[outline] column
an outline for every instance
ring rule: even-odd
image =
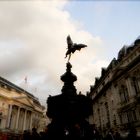
[[[25,109],[21,108],[20,109],[19,119],[18,126],[18,130],[22,131],[23,130],[24,118],[25,113]]]
[[[27,110],[25,108],[24,120],[23,126],[23,130],[27,129],[26,128],[26,122]]]
[[[20,107],[18,107],[18,109],[16,121],[16,128],[14,129],[18,129],[19,116],[20,112]]]
[[[8,116],[7,123],[7,128],[11,127],[10,126],[11,121],[10,123],[11,120],[11,116],[12,110],[12,106],[13,105],[9,104]]]
[[[30,123],[30,130],[32,130],[32,113],[31,111]]]

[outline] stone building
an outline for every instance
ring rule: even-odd
[[[92,98],[93,104],[93,114],[94,115],[89,118],[90,123],[95,124],[98,129],[103,133],[101,134],[106,134],[109,129],[118,130],[121,134],[126,135],[130,128],[135,128],[137,131],[139,136],[140,134],[140,39],[138,39],[130,46],[125,46],[119,51],[117,60],[114,58],[110,63],[107,68],[102,68],[101,75],[101,77],[97,78],[95,78],[95,83],[94,85],[90,87],[90,91],[88,95]]]
[[[5,79],[1,77],[0,78],[0,133],[17,133],[22,133],[24,129],[25,130],[30,130],[34,127],[38,129],[38,130],[42,130],[44,126],[40,120],[41,120],[46,117],[43,114],[44,109],[37,98],[28,92],[12,83]]]

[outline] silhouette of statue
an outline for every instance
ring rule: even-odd
[[[67,50],[65,58],[66,58],[68,54],[69,56],[68,61],[68,63],[71,57],[71,54],[75,52],[77,50],[79,50],[80,52],[81,48],[84,48],[88,46],[84,44],[77,44],[72,42],[70,35],[69,36],[68,34],[67,39],[68,48],[67,49],[69,50]]]
[[[92,132],[90,129],[90,125],[86,119],[87,118],[92,114],[92,100],[87,96],[81,94],[77,94],[77,90],[75,86],[74,87],[74,82],[78,80],[76,75],[72,73],[72,66],[69,61],[72,53],[73,53],[77,50],[81,51],[79,50],[82,48],[87,47],[86,45],[73,43],[70,37],[71,36],[67,36],[67,42],[68,46],[66,54],[66,58],[68,56],[68,61],[66,64],[66,71],[60,78],[64,84],[61,91],[61,94],[53,96],[49,96],[47,100],[47,110],[46,115],[51,119],[51,123],[47,125],[47,140],[54,140],[58,139],[63,140],[91,140]]]

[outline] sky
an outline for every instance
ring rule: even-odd
[[[74,43],[82,43],[88,46],[80,51],[75,52],[72,56],[70,61],[72,65],[72,72],[76,75],[78,79],[75,85],[77,89],[77,94],[80,90],[84,95],[90,89],[90,85],[94,85],[95,77],[100,77],[102,67],[107,67],[113,58],[117,58],[118,51],[125,45],[131,45],[140,34],[140,30],[139,26],[140,20],[139,16],[140,10],[140,1],[97,1],[91,0],[87,1],[77,0],[68,1],[62,0],[63,1],[55,0],[44,0],[26,1],[22,0],[18,1],[11,0],[13,1],[0,1],[0,76],[25,89],[38,98],[43,105],[46,101],[49,95],[60,95],[63,84],[59,77],[65,73],[67,60],[65,56],[67,45],[66,39],[67,35],[70,35]],[[27,83],[25,80],[27,77]]]

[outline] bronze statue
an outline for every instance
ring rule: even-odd
[[[68,54],[69,56],[68,61],[68,63],[71,57],[71,53],[73,53],[77,50],[79,50],[80,52],[81,48],[84,48],[88,46],[84,44],[79,44],[73,43],[70,37],[70,34],[69,36],[68,34],[67,39],[68,48],[67,49],[69,50],[67,50],[65,58],[66,58]]]

